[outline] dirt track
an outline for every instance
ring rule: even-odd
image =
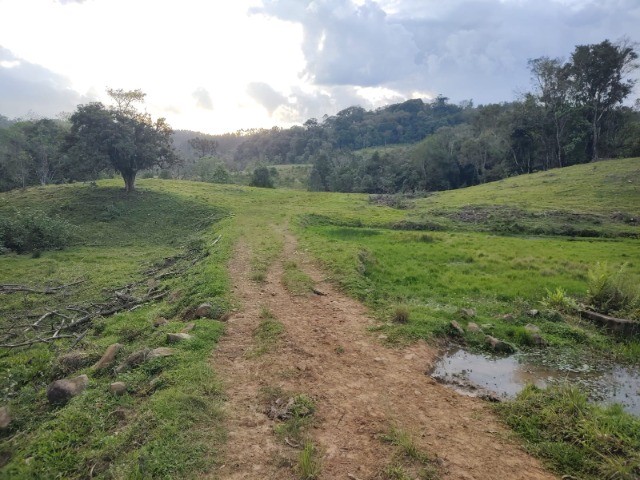
[[[422,342],[403,349],[387,349],[366,327],[372,323],[363,306],[339,292],[326,281],[321,271],[296,250],[295,238],[287,234],[283,258],[296,261],[326,295],[292,296],[282,285],[282,258],[273,265],[264,285],[250,281],[250,252],[245,244],[239,244],[230,266],[234,292],[243,307],[229,319],[228,329],[211,360],[223,382],[227,398],[225,410],[228,435],[223,465],[211,473],[213,477],[224,479],[296,479],[289,460],[296,457],[296,450],[273,435],[274,422],[265,415],[260,391],[265,387],[276,387],[311,396],[317,405],[316,422],[310,433],[321,454],[321,479],[382,479],[381,470],[392,460],[393,448],[379,439],[393,425],[410,433],[421,449],[437,459],[442,479],[510,480],[517,479],[554,479],[538,462],[522,450],[495,418],[489,406],[483,401],[460,396],[438,384],[424,373],[435,359],[436,352]],[[284,325],[283,338],[275,348],[261,356],[249,355],[254,347],[252,333],[260,321],[260,313],[263,308],[270,310]]]

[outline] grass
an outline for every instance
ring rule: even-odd
[[[276,345],[284,330],[283,324],[267,309],[263,308],[260,315],[261,319],[260,323],[253,332],[253,337],[256,344],[252,354],[256,356],[262,355],[273,349],[274,346]]]
[[[545,460],[548,466],[559,475],[569,475],[586,480],[593,480],[607,478],[625,480],[637,479],[640,475],[640,418],[624,413],[617,405],[605,408],[588,403],[584,394],[574,387],[556,387],[544,390],[529,385],[513,402],[507,402],[497,407],[505,422],[524,439],[528,450]]]
[[[315,446],[310,442],[306,442],[302,450],[299,455],[298,468],[299,475],[302,480],[313,480],[318,478],[321,470],[319,461],[317,458],[317,452]]]
[[[392,462],[383,469],[382,474],[383,478],[390,480],[403,480],[407,479],[434,480],[440,478],[438,468],[428,454],[421,450],[407,432],[394,426],[390,429],[388,433],[382,436],[382,440],[395,446],[396,450]]]
[[[287,261],[284,265],[283,283],[290,293],[297,296],[302,296],[312,292],[314,285],[313,280],[299,268],[298,264],[294,261]]]

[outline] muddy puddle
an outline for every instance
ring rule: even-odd
[[[446,352],[430,373],[432,377],[465,395],[505,399],[512,398],[530,383],[540,387],[545,387],[555,383],[568,383],[579,386],[585,390],[593,401],[606,404],[620,403],[626,411],[640,416],[640,369],[613,364],[605,365],[573,364],[557,362],[552,366],[545,365],[542,358],[521,353],[507,357],[497,357],[471,353],[459,348],[455,348]]]

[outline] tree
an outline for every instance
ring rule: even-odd
[[[330,191],[330,179],[333,169],[333,164],[329,157],[325,152],[321,152],[315,159],[309,178],[309,189],[313,191]]]
[[[97,102],[79,106],[71,117],[71,130],[68,140],[68,152],[76,158],[96,166],[99,171],[109,165],[121,174],[125,183],[125,190],[130,193],[135,187],[135,178],[138,171],[156,166],[169,166],[178,160],[173,148],[171,138],[172,130],[163,117],[154,122],[149,114],[137,112],[132,103],[142,101],[145,95],[140,91],[107,90],[117,106],[107,108],[101,103]]]
[[[254,170],[250,186],[265,188],[274,188],[273,181],[268,167],[264,166],[259,166]]]
[[[188,140],[188,144],[198,153],[199,158],[210,156],[214,154],[218,147],[218,143],[216,140],[210,139],[203,137],[196,137]]]
[[[636,80],[625,79],[638,66],[634,61],[639,57],[632,47],[624,43],[612,44],[608,39],[598,44],[576,46],[571,58],[570,76],[576,100],[585,108],[591,127],[591,154],[592,160],[597,160],[599,155],[598,148],[602,125],[616,104],[620,104],[631,92]]]

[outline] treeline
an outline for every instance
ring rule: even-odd
[[[252,166],[286,164],[313,164],[309,180],[309,189],[330,191],[384,193],[407,191],[452,189],[535,171],[587,162],[598,158],[640,156],[640,99],[633,107],[623,105],[635,83],[628,77],[637,67],[638,56],[633,47],[623,42],[614,44],[606,40],[598,44],[577,46],[568,61],[545,57],[529,61],[534,89],[514,102],[474,106],[471,100],[454,105],[444,95],[427,102],[415,99],[369,111],[355,105],[323,119],[309,119],[303,125],[285,129],[281,128],[245,130],[222,135],[205,135],[187,131],[172,132],[173,145],[182,159],[162,172],[157,168],[144,174],[226,183],[234,181],[235,173]],[[66,153],[63,143],[71,124],[63,120],[10,121],[0,116],[0,190],[97,176],[90,163]]]

